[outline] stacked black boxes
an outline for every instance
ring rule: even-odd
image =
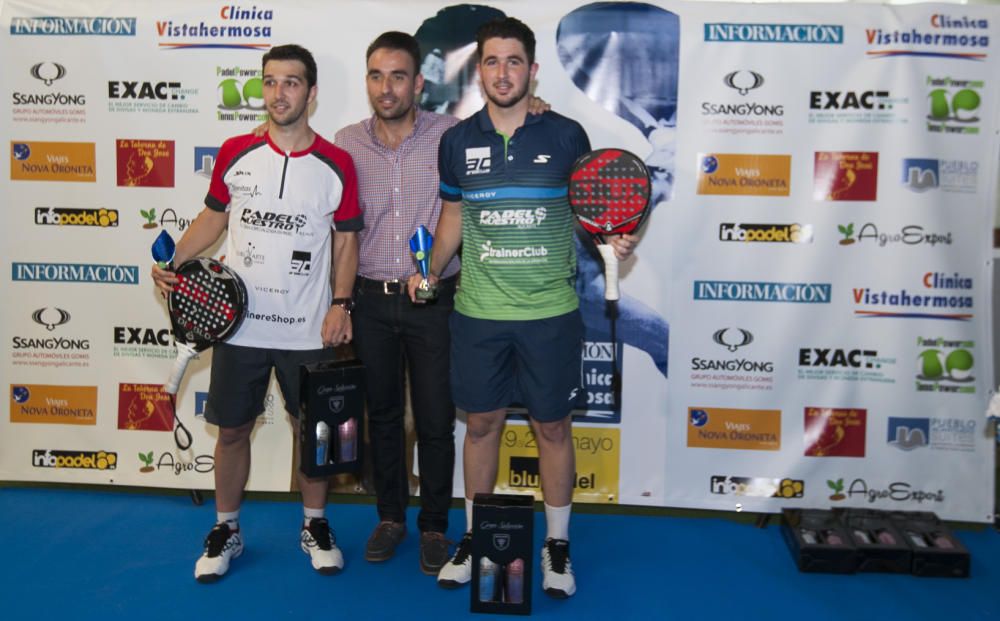
[[[471,608],[473,612],[499,613],[528,615],[531,611],[531,601],[533,565],[532,560],[534,505],[534,499],[531,495],[475,494],[473,510]]]
[[[365,370],[358,360],[324,361],[300,366],[300,470],[308,477],[322,477],[345,472],[360,472],[362,465],[362,451],[364,434]]]
[[[970,554],[934,513],[925,512],[887,511],[851,508],[834,510],[786,509],[782,511],[782,532],[800,572],[842,573],[868,572],[909,573],[917,576],[964,577],[969,576]]]

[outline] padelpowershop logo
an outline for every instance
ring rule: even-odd
[[[33,467],[37,468],[58,469],[111,470],[116,470],[119,455],[115,452],[103,451],[60,450],[48,449],[34,449],[32,453],[31,462]]]

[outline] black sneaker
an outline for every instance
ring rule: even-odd
[[[380,562],[388,560],[393,556],[397,547],[406,534],[406,524],[383,520],[376,527],[366,543],[365,558],[371,562]]]
[[[437,575],[449,559],[449,545],[452,543],[440,532],[427,531],[421,533],[420,540],[420,567],[423,572],[428,575]]]
[[[332,575],[337,573],[344,567],[344,560],[341,552],[336,545],[334,535],[326,518],[312,518],[308,526],[302,528],[300,536],[300,544],[303,551],[310,556],[312,567],[322,575]]]
[[[565,540],[548,538],[543,545],[541,556],[541,565],[543,578],[542,585],[543,590],[547,595],[559,599],[564,599],[573,595],[576,590],[575,579],[569,557],[569,542]]]
[[[459,587],[471,581],[471,555],[472,533],[465,533],[457,548],[454,556],[440,570],[437,580],[439,586],[450,589]]]
[[[204,544],[205,549],[201,557],[197,560],[194,574],[197,581],[204,583],[213,583],[227,573],[231,560],[240,556],[243,551],[243,544],[239,529],[234,531],[225,523],[219,523],[214,526],[206,538]]]

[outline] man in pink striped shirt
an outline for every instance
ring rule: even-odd
[[[437,160],[440,136],[458,121],[452,117],[423,111],[416,106],[425,83],[419,72],[420,50],[415,38],[402,32],[385,32],[367,48],[367,91],[374,115],[337,133],[334,142],[351,154],[357,170],[365,230],[359,234],[360,260],[354,291],[354,349],[368,369],[368,412],[379,523],[366,544],[366,559],[373,562],[389,560],[406,532],[406,511],[409,495],[404,426],[405,398],[405,368],[409,370],[411,400],[417,436],[421,505],[417,523],[420,533],[420,569],[433,576],[448,559],[447,518],[451,503],[455,452],[453,435],[455,416],[449,382],[449,321],[460,264],[456,256],[442,272],[436,301],[414,306],[407,295],[407,278],[416,271],[407,242],[420,224],[434,231],[441,209]]]

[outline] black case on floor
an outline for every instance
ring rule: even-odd
[[[811,572],[848,574],[856,572],[858,564],[858,551],[852,543],[847,531],[832,511],[813,509],[783,509],[782,514],[782,533],[800,572]]]
[[[968,577],[970,572],[970,553],[943,522],[933,512],[911,512],[895,511],[888,512],[888,516],[912,550],[912,558],[911,573],[916,576],[935,577]]]
[[[344,472],[360,472],[363,463],[365,387],[365,367],[357,360],[341,360],[316,362],[300,366],[300,410],[299,414],[300,470],[309,477],[321,477]]]
[[[528,615],[531,611],[532,579],[534,564],[532,555],[534,511],[534,495],[490,494],[475,494],[473,510],[471,603],[470,608],[472,612],[498,613]],[[519,603],[507,601],[508,597],[511,564],[518,560],[524,573],[520,574],[522,599]],[[481,567],[484,557],[493,564],[494,576],[492,589],[481,577]],[[480,597],[484,590],[489,591],[488,600]]]
[[[894,525],[885,511],[853,508],[833,510],[846,530],[858,552],[857,572],[911,573],[912,551],[902,535]]]

